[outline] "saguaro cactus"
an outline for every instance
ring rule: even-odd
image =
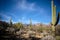
[[[10,26],[12,26],[12,18],[10,18]]]
[[[56,6],[54,4],[53,0],[52,1],[51,5],[52,3],[52,31],[55,31],[55,27],[54,26],[56,22]]]
[[[57,18],[56,15],[56,6],[54,4],[53,0],[52,1],[51,3],[52,7],[52,31],[55,35],[55,26],[58,24],[59,20],[59,14],[60,16],[59,12]]]
[[[30,17],[30,30],[32,27],[32,21]]]

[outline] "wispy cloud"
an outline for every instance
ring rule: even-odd
[[[34,6],[35,8],[35,3],[29,3],[25,0],[20,1],[22,2],[19,1],[17,5],[18,8],[24,10],[34,11],[35,10]]]
[[[17,22],[22,22],[24,24],[30,24],[30,19],[25,18],[27,17],[22,17],[20,20],[19,18]],[[32,24],[41,23],[39,21],[31,19],[32,20]],[[14,23],[16,23],[15,21]]]
[[[8,19],[12,18],[11,17],[2,13],[0,15],[5,18]]]
[[[16,8],[20,10],[24,10],[22,11],[26,13],[26,15],[29,15],[29,13],[32,14],[33,12],[34,16],[33,14],[34,17],[39,16],[45,14],[46,14],[46,13],[45,9],[40,7],[41,6],[36,5],[36,3],[34,2],[30,3],[26,1],[28,0],[21,0],[23,1],[19,1],[17,4]],[[27,14],[26,12],[27,10]],[[37,13],[34,13],[35,12]]]
[[[12,13],[8,14],[12,16],[15,18],[16,19],[17,19],[16,15]]]
[[[9,16],[3,13],[0,13],[0,16],[3,18],[0,20],[4,21],[9,22],[9,21],[11,17],[12,16]]]
[[[44,11],[43,8],[42,9],[39,5],[38,7],[35,2],[31,3],[27,2],[27,0],[23,0],[18,2],[16,7],[21,10],[26,10],[31,12],[32,11],[39,11],[41,13]]]
[[[21,22],[28,24],[30,24],[30,19],[26,20],[24,20]],[[33,20],[32,19],[32,24],[41,23],[39,21]]]

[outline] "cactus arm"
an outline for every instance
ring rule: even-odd
[[[58,24],[59,20],[59,15],[60,17],[59,12],[57,18],[55,25],[53,26],[56,26]]]

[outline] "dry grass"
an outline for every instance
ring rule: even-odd
[[[56,36],[56,40],[60,40],[60,36]]]

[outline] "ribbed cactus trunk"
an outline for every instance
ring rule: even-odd
[[[30,31],[32,28],[32,20],[30,18]]]
[[[12,27],[12,18],[10,18],[10,27]]]
[[[54,26],[56,22],[56,6],[54,4],[53,0],[52,0],[52,4],[51,2],[52,8],[52,32],[54,36],[55,34],[55,26]]]

